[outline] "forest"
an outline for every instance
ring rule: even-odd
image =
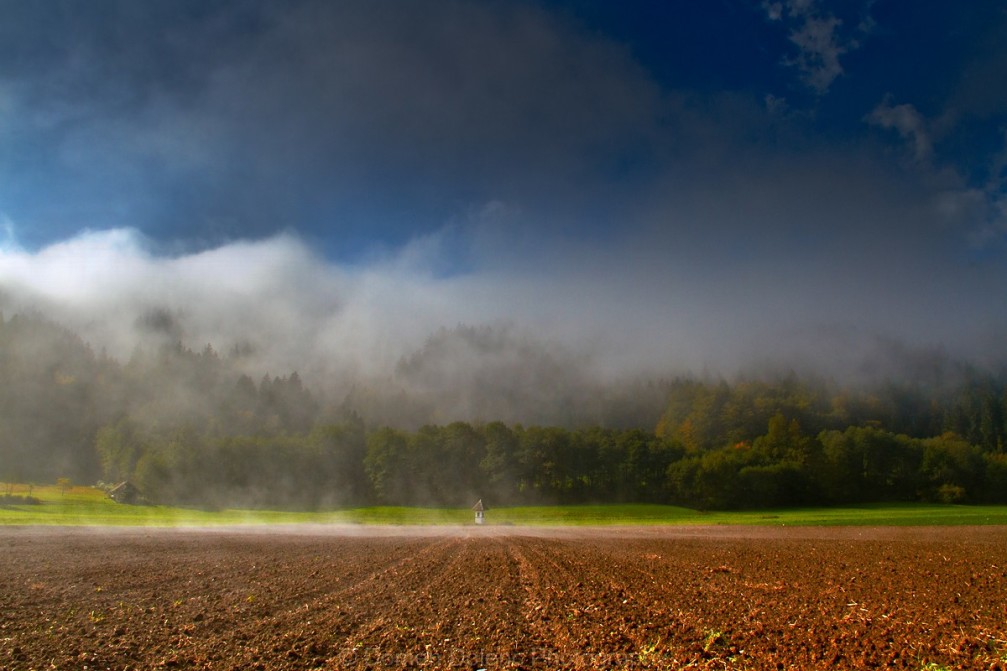
[[[360,394],[330,400],[307,386],[295,370],[253,377],[243,367],[241,349],[219,354],[211,345],[193,350],[178,342],[137,350],[123,362],[95,350],[75,333],[36,314],[0,315],[0,483],[42,483],[64,478],[83,484],[133,481],[148,501],[209,507],[275,507],[314,509],[367,504],[466,506],[481,497],[490,507],[534,503],[638,502],[678,504],[703,509],[763,508],[893,501],[933,501],[953,503],[1007,503],[1007,377],[960,366],[939,385],[893,381],[870,385],[839,385],[828,380],[792,374],[763,378],[680,377],[641,383],[641,405],[631,414],[636,424],[574,421],[566,425],[526,425],[484,417],[415,426],[369,417],[365,406],[353,402]],[[651,410],[654,393],[661,394],[661,406]]]

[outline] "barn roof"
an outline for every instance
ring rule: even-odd
[[[134,503],[140,498],[141,492],[134,484],[129,481],[123,481],[108,490],[107,495],[114,500],[121,503]]]

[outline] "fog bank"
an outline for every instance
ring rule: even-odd
[[[836,268],[814,274],[807,259],[795,259],[791,269],[755,271],[755,262],[738,253],[735,269],[691,264],[682,250],[622,243],[603,252],[584,246],[556,246],[503,265],[493,262],[517,251],[497,245],[495,258],[485,244],[493,235],[482,222],[463,232],[446,231],[356,264],[340,264],[315,254],[304,240],[290,233],[255,241],[239,241],[190,254],[161,255],[135,230],[91,231],[33,252],[8,247],[0,255],[1,304],[6,313],[37,311],[79,333],[91,346],[125,362],[138,349],[179,342],[197,350],[208,344],[223,354],[240,353],[241,366],[252,375],[298,371],[307,384],[332,399],[348,398],[392,422],[394,409],[421,418],[526,421],[554,418],[588,398],[632,393],[627,385],[682,375],[766,375],[792,370],[847,382],[941,376],[958,360],[994,369],[1004,362],[982,345],[996,338],[997,316],[957,315],[951,298],[908,291],[901,300],[893,296],[909,278],[877,283],[884,274],[844,278]],[[443,271],[450,259],[465,258],[466,270]],[[411,399],[411,408],[388,401],[399,393]],[[942,291],[970,290],[959,284]]]

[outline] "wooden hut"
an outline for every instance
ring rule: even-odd
[[[138,503],[141,499],[141,493],[139,489],[129,481],[123,481],[108,490],[108,496],[118,503],[131,504]]]

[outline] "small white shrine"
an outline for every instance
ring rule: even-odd
[[[475,524],[480,525],[484,524],[484,516],[485,508],[481,499],[479,499],[472,509],[475,514]]]

